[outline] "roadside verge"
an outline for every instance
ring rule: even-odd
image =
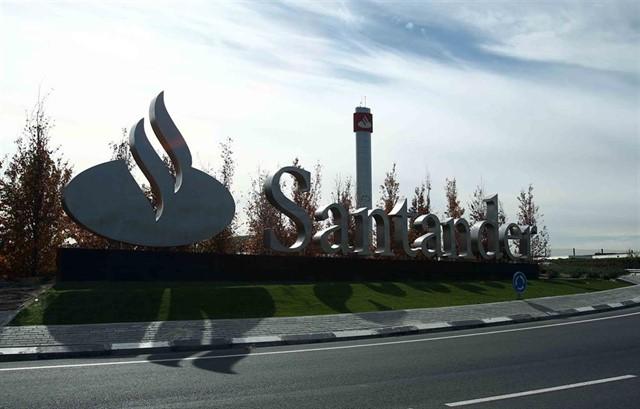
[[[348,314],[252,319],[232,319],[185,321],[164,321],[129,323],[6,327],[0,329],[0,360],[7,361],[24,359],[57,358],[204,350],[235,347],[254,347],[299,344],[437,332],[545,320],[640,306],[640,284],[622,288],[591,293],[472,305]]]

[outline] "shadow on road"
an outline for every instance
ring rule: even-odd
[[[239,373],[233,370],[233,368],[237,363],[247,356],[241,356],[251,353],[251,348],[234,348],[234,349],[218,351],[212,351],[205,354],[200,357],[202,359],[197,359],[193,360],[193,366],[204,370],[233,375]],[[239,356],[226,356],[224,355],[241,355]],[[217,356],[222,356],[219,358],[213,358]]]
[[[46,326],[50,337],[59,345],[94,345],[101,348],[104,344],[124,342],[138,343],[144,340],[148,328],[132,322],[144,322],[149,321],[149,311],[158,311],[161,304],[163,292],[162,288],[146,289],[141,296],[136,298],[133,309],[131,295],[121,291],[95,291],[83,284],[78,284],[76,289],[73,285],[64,285],[62,289],[73,289],[77,291],[59,291],[46,298],[43,321],[54,324]],[[127,316],[132,323],[112,324],[113,317]],[[96,324],[73,325],[84,320],[87,315],[92,316]],[[80,304],[83,309],[77,309]]]
[[[181,298],[190,296],[191,292],[181,293],[179,289],[172,298],[171,308],[175,305],[191,305],[191,309],[187,311],[170,308],[169,319],[174,320],[179,320],[183,315],[188,317],[201,316],[203,320],[184,321],[163,321],[158,328],[155,339],[159,341],[170,339],[178,345],[182,342],[186,344],[214,344],[218,341],[244,337],[261,322],[261,318],[239,319],[223,319],[209,320],[208,317],[220,317],[226,314],[235,317],[254,313],[257,308],[266,317],[275,315],[275,304],[269,292],[263,288],[238,286],[239,287],[228,288],[223,292],[210,294],[214,296],[224,294],[224,302],[198,306],[184,302],[177,303]],[[199,368],[227,374],[236,374],[232,367],[245,357],[242,356],[225,358],[201,360],[197,359],[193,361],[193,365]],[[153,362],[159,365],[171,367],[180,367],[180,361],[167,361],[163,362]],[[213,356],[220,353],[215,351],[203,356]],[[151,360],[161,358],[153,355],[147,358]],[[183,329],[177,326],[184,325]]]
[[[319,283],[314,286],[314,293],[318,299],[338,313],[353,313],[346,304],[353,295],[353,289],[350,283],[332,282],[334,283]],[[393,308],[374,300],[368,299],[368,302],[375,306],[378,311],[365,313],[356,313],[355,316],[359,319],[369,322],[373,322],[380,325],[391,326],[402,325],[403,319],[407,314],[403,311],[389,311]],[[393,283],[384,282],[386,283],[364,283],[367,287],[383,294],[388,294],[396,296],[405,296],[406,292]],[[380,311],[384,311],[383,315],[378,314]]]
[[[78,289],[66,284],[46,299],[47,304],[43,314],[43,322],[55,324],[73,324],[86,322],[86,317],[91,317],[92,321],[98,323],[113,323],[117,317],[126,317],[127,322],[140,322],[149,321],[157,316],[163,300],[164,288],[160,287],[150,287],[138,292],[130,291],[120,291],[116,289],[102,288],[96,291],[87,285],[78,285]],[[81,310],[78,306],[82,306]]]
[[[174,287],[150,286],[133,299],[129,291],[95,291],[89,288],[66,292],[60,291],[49,299],[44,318],[44,322],[67,323],[81,322],[88,313],[98,321],[106,324],[64,325],[48,325],[47,329],[54,343],[60,345],[95,345],[97,349],[109,344],[156,342],[172,342],[178,350],[181,346],[185,349],[203,344],[213,345],[224,339],[244,337],[261,322],[262,318],[236,319],[208,319],[226,317],[256,316],[256,310],[264,317],[274,316],[275,304],[269,292],[263,288],[247,286],[234,286],[216,291],[203,288],[206,293],[206,297],[196,295],[195,301],[186,302],[185,298],[194,296],[194,290]],[[243,356],[231,358],[212,359],[203,361],[197,360],[193,363],[196,367],[227,374],[234,374],[233,367]],[[180,361],[153,362],[159,365],[180,368]],[[130,322],[114,323],[113,317],[127,317]],[[215,302],[207,302],[207,297],[221,297]],[[152,354],[149,359],[160,359],[162,355]],[[78,311],[78,305],[82,305],[84,310]],[[150,318],[159,320],[149,323]],[[191,351],[183,356],[191,356]],[[201,317],[197,321],[192,317]]]
[[[405,325],[404,320],[407,314],[404,310],[391,310],[391,308],[382,304],[370,301],[379,308],[380,311],[374,312],[369,312],[354,314],[359,318],[368,322],[372,322],[382,327],[395,326],[401,326]]]

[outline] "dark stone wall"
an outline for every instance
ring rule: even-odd
[[[174,281],[178,280],[191,281],[300,282],[331,281],[385,281],[396,280],[511,279],[515,271],[522,271],[530,279],[538,278],[538,264],[524,263],[408,260],[397,260],[384,258],[328,257],[283,256],[277,255],[238,255],[160,251],[104,250],[69,248],[59,248],[58,253],[58,279],[62,281]]]

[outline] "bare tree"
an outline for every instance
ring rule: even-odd
[[[135,160],[131,152],[129,141],[129,137],[127,129],[123,127],[121,130],[121,135],[120,140],[109,142],[109,146],[111,150],[111,160],[120,160],[124,161],[129,171],[132,171],[136,165]],[[154,211],[157,210],[157,204],[155,196],[149,184],[145,182],[139,183],[144,194],[151,204]],[[174,165],[167,153],[163,151],[159,156],[163,162],[171,176],[175,179],[176,175]]]
[[[551,254],[549,233],[546,226],[543,221],[543,216],[535,202],[533,193],[534,187],[530,183],[527,190],[522,189],[517,198],[518,202],[518,224],[525,226],[538,226],[538,234],[534,236],[531,241],[531,253],[534,259],[543,259],[548,258]]]
[[[221,232],[211,239],[201,242],[196,245],[197,250],[221,253],[235,253],[238,249],[238,245],[236,233],[237,229],[237,221],[235,215],[230,224]],[[233,157],[232,143],[233,139],[229,137],[219,144],[220,156],[222,163],[217,175],[218,179],[230,193],[232,190],[233,180],[235,173],[235,161]]]
[[[353,196],[353,186],[351,177],[347,177],[343,180],[340,175],[335,180],[334,189],[332,193],[332,202],[341,204],[349,213],[355,210],[355,202]],[[356,225],[353,217],[348,217],[348,239],[349,243],[353,243],[355,238]]]
[[[8,163],[0,179],[0,216],[2,227],[2,248],[10,274],[18,276],[23,275],[35,276],[39,274],[52,272],[55,267],[56,250],[65,240],[65,218],[61,203],[62,190],[71,177],[71,169],[58,153],[58,149],[50,147],[50,132],[54,124],[45,111],[45,98],[38,97],[36,104],[27,116],[23,132],[16,142],[17,151]]]
[[[464,215],[465,209],[461,206],[460,201],[458,198],[458,193],[456,183],[456,179],[454,178],[450,180],[446,178],[446,184],[445,189],[447,204],[447,208],[445,212],[445,216],[455,218],[460,218]]]
[[[389,213],[400,199],[399,192],[399,185],[398,176],[396,170],[396,163],[393,163],[392,168],[390,172],[386,172],[384,181],[382,185],[380,185],[380,190],[381,196],[380,201],[380,205],[385,212]]]
[[[416,218],[420,216],[431,212],[431,202],[430,193],[432,188],[430,175],[428,173],[426,177],[414,190],[414,193],[409,210],[410,220],[410,225],[412,225]],[[409,239],[412,243],[418,236],[418,232],[412,228],[409,231]]]
[[[474,191],[471,200],[467,203],[467,207],[469,211],[468,216],[473,224],[474,223],[480,221],[486,220],[486,205],[484,201],[485,195],[484,186],[481,184],[479,184]]]
[[[430,175],[427,175],[425,179],[414,190],[414,195],[411,201],[409,212],[414,218],[420,215],[427,214],[431,212],[431,202],[430,193],[432,188],[431,183]]]
[[[487,196],[485,189],[482,183],[477,185],[470,200],[467,205],[469,211],[468,215],[472,223],[474,223],[487,220],[487,206],[484,200]],[[502,202],[499,199],[498,204],[498,225],[503,225],[506,221],[506,216]],[[483,232],[481,242],[484,247],[485,251],[489,251],[489,233],[485,230]],[[459,240],[457,235],[455,240]]]
[[[257,177],[252,180],[245,208],[245,213],[247,217],[246,223],[248,234],[247,238],[244,243],[244,251],[254,254],[262,254],[266,252],[264,245],[264,233],[267,228],[271,228],[275,233],[277,238],[281,241],[286,238],[287,234],[286,227],[283,215],[274,207],[269,203],[263,191],[263,185],[267,177],[266,173],[258,171]]]
[[[486,220],[486,204],[484,200],[487,196],[483,185],[481,184],[476,186],[471,199],[467,204],[468,211],[468,215],[472,223],[480,221]],[[503,225],[506,221],[506,214],[504,211],[504,207],[501,201],[499,199],[498,224]]]
[[[67,225],[67,235],[69,239],[65,245],[73,247],[100,249],[131,249],[141,246],[135,246],[102,237],[87,230],[82,226],[77,224],[69,219]],[[111,152],[111,160],[121,160],[125,162],[127,169],[131,172],[135,166],[135,162],[130,150],[128,132],[127,128],[122,127],[120,138],[114,141],[109,142],[108,145]],[[152,193],[150,187],[143,185],[143,192],[151,203],[155,210],[155,205]]]
[[[339,175],[335,180],[334,190],[332,193],[332,200],[334,203],[338,203],[345,207],[349,211],[355,210],[354,209],[353,188],[352,179],[351,177],[347,177],[343,180]]]
[[[312,220],[314,220],[314,215],[319,206],[319,202],[321,199],[322,173],[322,168],[319,162],[315,164],[311,180],[311,185],[308,191],[304,192],[299,190],[298,183],[296,179],[293,180],[290,193],[293,200],[298,206],[302,207]],[[302,168],[297,157],[295,158],[292,165],[299,168]],[[313,221],[315,231],[317,228],[317,223]]]
[[[9,261],[5,254],[5,242],[7,235],[7,227],[8,229],[6,218],[4,214],[0,211],[0,279],[6,279],[9,274]],[[3,169],[4,161],[0,157],[0,173]],[[1,177],[0,175],[0,180],[2,180]]]
[[[120,242],[102,237],[87,230],[69,219],[67,227],[67,235],[70,240],[66,244],[74,247],[100,249],[117,248],[133,247]],[[108,145],[111,151],[111,160],[120,160],[124,161],[129,171],[133,170],[135,163],[129,145],[129,141],[127,128],[123,127],[121,130],[121,135],[118,140],[109,142]],[[149,188],[143,193],[152,201],[151,189]]]
[[[315,164],[311,178],[311,184],[308,191],[304,192],[300,191],[298,183],[296,179],[294,179],[290,189],[290,196],[295,203],[302,208],[312,221],[312,232],[315,233],[320,228],[320,223],[314,220],[314,215],[319,206],[321,198],[322,174],[322,168],[319,162]],[[297,232],[295,225],[289,220],[286,225],[287,237],[287,241],[294,242]],[[302,254],[309,255],[313,255],[318,253],[318,249],[313,246],[307,246]],[[301,169],[299,158],[294,158],[292,165]]]
[[[114,141],[109,142],[109,147],[111,150],[111,160],[122,160],[126,163],[128,171],[131,171],[135,165],[133,157],[130,150],[128,133],[127,128],[122,127],[121,130],[121,136],[120,140],[114,142]]]
[[[256,254],[268,252],[264,247],[264,231],[269,228],[273,230],[278,240],[283,243],[294,242],[296,233],[295,226],[282,213],[269,203],[263,191],[263,185],[268,175],[263,172],[258,172],[258,176],[252,182],[245,209],[247,220],[246,224],[248,232],[248,236],[244,244],[244,251]],[[321,183],[321,164],[316,164],[309,191],[305,192],[299,192],[296,179],[290,185],[283,179],[281,186],[282,191],[288,191],[290,197],[298,206],[302,207],[312,220],[320,199]],[[305,254],[312,254],[315,250],[310,246],[305,249]],[[295,158],[292,165],[300,168],[299,158]]]
[[[403,200],[399,193],[399,182],[396,167],[396,163],[393,163],[391,171],[386,172],[384,181],[380,188],[381,197],[379,203],[385,213],[389,214],[400,200]],[[406,257],[403,251],[397,248],[391,248],[397,258],[402,258]],[[395,237],[394,226],[393,224],[390,229],[391,231],[391,237]],[[377,239],[375,229],[373,235]]]

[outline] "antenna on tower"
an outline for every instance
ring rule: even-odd
[[[367,106],[366,101],[366,96],[364,96],[364,106],[366,107]]]

